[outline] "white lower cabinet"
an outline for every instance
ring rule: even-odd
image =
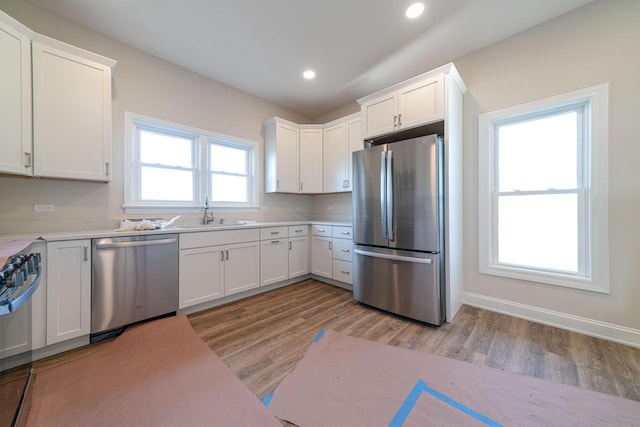
[[[306,236],[291,237],[289,238],[288,249],[289,278],[292,278],[304,275],[309,273],[309,238]]]
[[[332,278],[332,237],[315,236],[311,236],[311,273],[328,278]]]
[[[179,309],[185,308],[258,287],[259,283],[259,229],[248,229],[246,230],[230,230],[180,234],[179,270]]]
[[[265,228],[261,229],[261,251],[260,255],[261,263],[261,286],[268,285],[304,275],[309,273],[309,254],[308,225],[300,225],[298,226],[280,227]]]
[[[179,308],[183,308],[212,300],[224,296],[224,246],[211,246],[213,247],[198,248],[181,250],[179,257]]]
[[[263,286],[283,281],[288,279],[288,240],[286,239],[266,240],[261,242],[260,264],[261,278],[260,285]]]
[[[70,339],[90,334],[91,310],[91,243],[89,239],[69,241],[51,242],[47,244],[47,323],[46,344],[50,345]]]
[[[225,295],[230,295],[259,287],[259,243],[257,242],[250,242],[233,244],[225,246],[225,263],[224,265],[225,279],[224,283]]]

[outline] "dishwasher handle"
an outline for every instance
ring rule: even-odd
[[[178,238],[167,238],[165,239],[148,240],[136,241],[116,242],[112,243],[102,243],[96,244],[95,248],[98,250],[111,249],[147,246],[176,243]]]

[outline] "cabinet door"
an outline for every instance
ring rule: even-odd
[[[317,275],[332,278],[332,239],[329,237],[312,236],[311,241],[311,272]]]
[[[260,256],[260,285],[262,286],[283,281],[288,278],[288,263],[287,238],[283,239],[261,241]]]
[[[366,138],[390,132],[395,130],[397,122],[397,93],[393,92],[371,100],[362,106],[362,116],[364,137]]]
[[[1,120],[0,133],[0,172],[24,175],[30,175],[32,170],[31,165],[32,156],[31,127],[31,55],[29,38],[5,23],[0,22],[0,83],[0,116]]]
[[[202,248],[181,250],[179,257],[179,308],[184,308],[219,298],[224,296],[224,289],[223,285],[224,275],[224,246],[214,246]]]
[[[259,242],[247,242],[235,244],[225,246],[225,295],[230,295],[258,287],[259,285]]]
[[[100,181],[110,181],[111,147],[111,71],[108,67],[66,52],[36,42],[32,43],[33,72],[33,91],[34,165],[34,176]]]
[[[345,123],[324,129],[323,153],[324,173],[324,180],[323,189],[325,193],[338,192],[345,191],[346,181],[346,172],[347,168],[346,163],[346,140]]]
[[[444,119],[444,103],[443,80],[442,75],[436,78],[428,79],[424,81],[407,86],[399,91],[399,129],[404,129]]]
[[[353,152],[365,149],[362,135],[361,119],[356,119],[346,122],[347,148],[347,157],[346,161],[347,167],[347,180],[345,190],[348,191],[352,191],[353,172],[352,174],[353,164],[352,156]]]
[[[52,242],[47,245],[47,345],[90,334],[91,277],[90,240]]]
[[[299,177],[298,173],[299,163],[299,136],[298,129],[281,123],[276,123],[276,191],[279,192],[299,193]]]
[[[321,129],[300,129],[300,171],[300,192],[305,193],[321,193],[323,190],[323,165],[322,161],[323,139],[323,133]]]
[[[289,259],[289,278],[292,278],[304,275],[309,273],[309,243],[308,236],[302,236],[298,237],[293,237],[289,239],[289,253],[288,255]]]

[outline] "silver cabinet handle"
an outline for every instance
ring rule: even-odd
[[[229,260],[229,250],[225,250],[226,256],[226,260]]]
[[[332,250],[333,248],[333,243],[331,242],[329,242],[329,249]]]
[[[89,247],[85,246],[83,248],[83,261],[88,261],[88,248]]]
[[[402,114],[399,114],[398,117],[398,126],[399,128],[402,124],[402,121],[401,120]]]
[[[394,115],[394,122],[393,126],[394,128],[397,127],[397,117],[398,119],[397,115]]]
[[[345,253],[347,253],[351,251],[348,249],[342,249],[341,251]]]
[[[110,162],[105,162],[105,173],[108,177],[111,173],[111,167]]]
[[[25,167],[28,168],[32,167],[32,159],[31,154],[30,152],[26,152],[24,153],[25,157]]]
[[[280,234],[280,232],[271,232],[271,235],[275,235]]]
[[[221,257],[221,261],[224,261],[224,250],[222,250],[220,251]]]
[[[166,239],[162,239],[142,241],[130,241],[126,242],[106,243],[102,243],[96,244],[96,249],[100,250],[107,249],[112,249],[129,247],[146,246],[165,244],[176,243],[178,238],[168,238]]]
[[[295,232],[303,232],[303,229],[295,229]]]
[[[303,189],[303,184],[304,183],[300,182],[300,190],[302,193]]]
[[[293,242],[289,241],[289,250],[292,250],[292,243]]]
[[[281,242],[278,240],[274,240],[269,243],[271,244],[278,244]]]
[[[341,232],[342,235],[349,235],[352,233],[348,232]]]
[[[347,275],[351,274],[350,273],[350,272],[342,270],[341,269],[341,273]]]

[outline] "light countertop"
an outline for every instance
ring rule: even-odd
[[[40,238],[46,241],[57,241],[129,236],[140,235],[182,233],[189,233],[209,231],[231,230],[251,228],[257,228],[302,225],[321,225],[342,226],[351,227],[351,223],[328,221],[314,221],[287,221],[259,222],[247,224],[221,224],[203,225],[178,226],[155,230],[136,230],[126,231],[104,230],[88,230],[56,232],[27,233],[8,235],[0,235],[0,238]]]

